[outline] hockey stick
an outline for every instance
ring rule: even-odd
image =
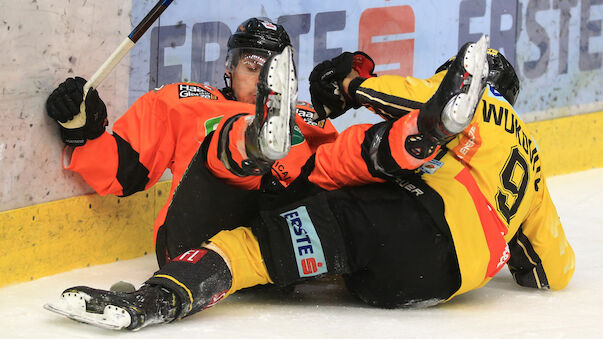
[[[148,29],[163,12],[174,0],[159,0],[158,2],[144,18],[122,42],[113,52],[109,57],[91,77],[84,86],[83,93],[83,99],[80,108],[80,112],[71,120],[64,123],[60,123],[63,127],[71,129],[78,128],[84,126],[86,122],[85,105],[85,98],[90,88],[96,88],[108,75]]]

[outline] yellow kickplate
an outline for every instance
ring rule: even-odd
[[[169,190],[169,182],[161,182],[152,189],[124,198],[109,196],[103,197],[93,194],[46,203],[18,209],[0,212],[0,286],[34,279],[78,268],[139,257],[147,253],[154,254],[153,228],[155,217],[166,200]]]
[[[529,123],[528,126],[538,144],[543,163],[543,170],[546,176],[552,176],[603,167],[603,134],[603,112],[584,114],[549,120]]]

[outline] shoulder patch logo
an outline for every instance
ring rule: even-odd
[[[304,121],[307,124],[311,126],[317,126],[321,128],[324,128],[325,121],[323,120],[316,122],[313,119],[314,113],[311,111],[305,110],[298,107],[296,112]]]
[[[294,129],[293,129],[291,145],[294,146],[303,143],[305,140],[305,138],[302,133],[300,128],[296,125],[294,125]]]
[[[204,125],[205,127],[205,136],[206,136],[210,133],[216,129],[223,116],[219,116],[217,117],[211,118],[205,121]]]
[[[179,84],[178,90],[179,98],[200,97],[206,99],[213,100],[217,100],[218,98],[217,96],[211,93],[207,90],[201,86],[186,84]]]

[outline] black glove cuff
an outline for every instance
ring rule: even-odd
[[[61,137],[64,143],[69,146],[76,147],[84,145],[86,143],[87,139],[85,135],[84,127],[72,129],[65,128],[59,124]]]
[[[106,123],[102,123],[104,124],[95,128],[89,129],[87,132],[87,136],[86,134],[87,139],[92,140],[97,138],[101,136],[105,131]]]
[[[348,87],[348,89],[349,97],[346,99],[350,99],[350,100],[349,104],[355,109],[361,108],[361,104],[359,99],[356,94],[357,90],[360,86],[366,79],[367,78],[357,77],[351,81]]]

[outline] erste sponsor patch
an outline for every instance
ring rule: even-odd
[[[325,273],[327,273],[327,269],[325,257],[320,239],[305,206],[304,205],[279,215],[284,218],[288,224],[293,248],[297,263],[298,271],[300,277],[309,277]]]

